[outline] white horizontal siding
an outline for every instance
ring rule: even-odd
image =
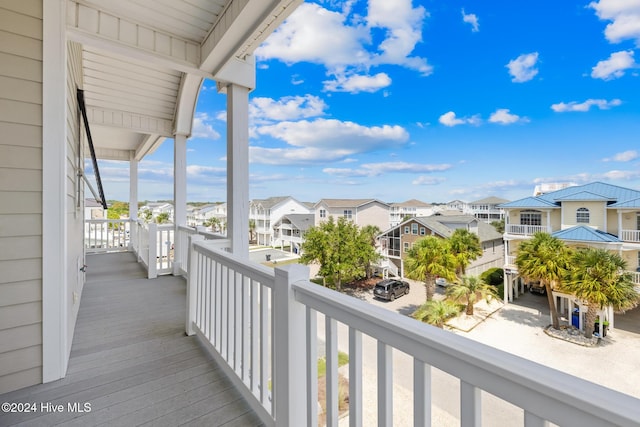
[[[0,245],[0,353],[0,393],[6,392],[41,382],[42,378],[42,5],[41,1],[12,2],[0,2],[0,136]]]

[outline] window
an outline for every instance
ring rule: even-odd
[[[424,227],[420,227],[420,235],[425,235],[426,233],[426,229]]]
[[[404,229],[404,234],[408,234],[410,233],[410,229],[409,226],[405,226]]]
[[[536,211],[524,211],[520,213],[520,225],[528,225],[541,226],[541,213]]]
[[[411,225],[411,232],[413,235],[417,235],[418,233],[418,224],[414,223],[412,224]]]
[[[320,218],[326,218],[326,210],[324,209],[320,209],[319,214]]]
[[[352,210],[344,210],[343,214],[345,218],[350,219],[352,219]]]
[[[407,252],[409,252],[410,246],[409,242],[404,242],[403,245],[405,254]]]
[[[588,209],[583,207],[576,210],[576,222],[579,223],[589,223],[589,211]]]

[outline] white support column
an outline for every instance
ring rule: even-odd
[[[248,259],[249,247],[249,167],[248,155],[249,147],[248,122],[248,97],[249,89],[237,85],[231,84],[226,87],[227,97],[227,207],[228,211],[227,236],[231,242],[231,253]]]
[[[65,204],[66,184],[66,123],[67,101],[66,63],[67,59],[65,1],[61,0],[44,1],[42,6],[43,18],[42,72],[43,76],[42,97],[42,256],[42,306],[42,381],[46,383],[65,377],[68,359],[67,348],[68,344],[67,285],[67,225]]]
[[[131,250],[134,246],[134,242],[137,237],[136,233],[137,229],[136,225],[138,217],[137,218],[138,204],[138,161],[135,157],[135,151],[131,151],[130,154],[129,165],[130,173],[129,204],[129,217],[131,221],[130,226],[130,240],[129,249]]]
[[[174,236],[179,236],[178,227],[186,225],[186,201],[187,186],[186,163],[186,144],[187,136],[183,134],[176,134],[174,137],[174,224],[175,228],[174,232]],[[181,266],[178,260],[182,258],[182,251],[187,249],[180,246],[179,239],[174,238],[174,252],[173,275],[179,275]]]

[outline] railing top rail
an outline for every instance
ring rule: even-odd
[[[188,226],[182,225],[178,225],[177,229],[180,231],[184,231],[193,234],[197,233],[197,231],[195,227]]]
[[[248,265],[248,260],[223,250],[220,245],[227,240],[218,240],[216,241],[208,240],[193,241],[193,247],[195,251],[209,257],[215,258],[236,272],[246,275],[268,287],[273,288],[275,280],[274,270],[265,266],[258,264]]]
[[[173,224],[157,224],[157,228],[160,230],[169,229],[174,229],[175,227],[175,225]]]
[[[307,281],[294,283],[296,299],[307,306],[355,328],[395,348],[535,414],[561,425],[637,425],[640,418],[640,403],[636,398],[573,376],[440,329],[419,323],[413,319],[332,291]]]

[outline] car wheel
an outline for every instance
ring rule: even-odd
[[[395,295],[396,294],[392,293],[390,295],[390,301],[394,301],[395,299]]]
[[[408,286],[405,291],[405,295],[409,294],[410,289]]]

